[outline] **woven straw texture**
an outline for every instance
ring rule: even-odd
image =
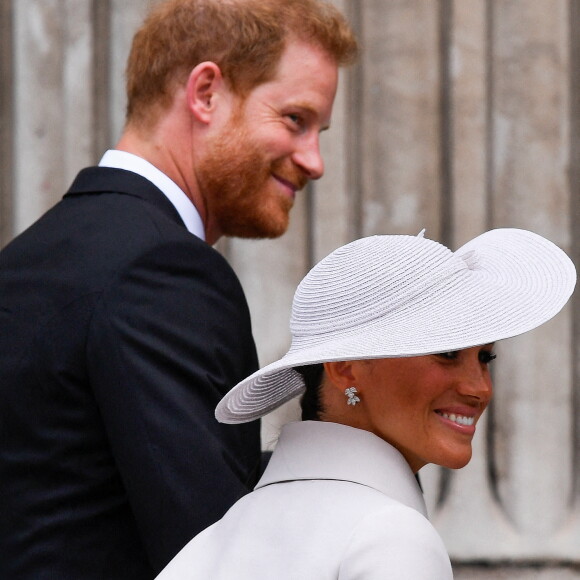
[[[558,313],[568,300],[575,286],[576,270],[567,255],[551,242],[532,232],[514,229],[497,229],[482,234],[455,252],[436,242],[420,236],[373,236],[355,241],[334,251],[311,270],[299,285],[294,296],[290,326],[293,343],[284,357],[258,371],[240,383],[221,401],[216,410],[218,421],[229,423],[246,422],[262,416],[303,392],[304,387],[300,375],[291,367],[327,361],[414,356],[462,349],[493,342],[526,332],[544,323]]]

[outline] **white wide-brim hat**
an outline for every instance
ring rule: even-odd
[[[359,239],[336,250],[315,266],[300,283],[294,296],[290,325],[292,340],[290,349],[281,359],[266,366],[239,383],[221,400],[216,409],[216,418],[222,423],[242,423],[261,417],[304,391],[305,387],[301,376],[293,367],[330,361],[416,356],[458,350],[490,343],[526,332],[544,323],[560,311],[572,294],[576,280],[576,270],[568,256],[553,243],[532,232],[516,229],[495,229],[478,236],[454,252],[442,245],[423,236],[385,235]]]

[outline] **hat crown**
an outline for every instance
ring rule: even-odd
[[[419,236],[394,235],[390,236],[373,236],[357,240],[338,249],[325,258],[311,270],[299,285],[294,296],[290,326],[293,339],[298,342],[303,337],[312,340],[319,336],[323,340],[335,332],[352,330],[373,320],[393,313],[416,300],[423,298],[426,290],[468,268],[468,264],[444,246],[436,242]]]

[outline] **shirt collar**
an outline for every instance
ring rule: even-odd
[[[205,241],[205,233],[202,220],[195,206],[179,186],[166,175],[153,165],[139,156],[121,150],[108,150],[99,162],[99,166],[128,170],[140,175],[154,184],[171,202],[181,217],[188,231]]]
[[[419,485],[410,467],[400,452],[377,436],[367,431],[329,422],[307,421],[291,423],[284,426],[273,454],[263,475],[255,489],[283,481],[326,479],[355,482],[372,488],[414,509],[427,516],[426,505]]]

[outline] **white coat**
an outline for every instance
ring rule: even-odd
[[[453,578],[449,559],[441,539],[426,517],[426,507],[415,477],[402,455],[393,447],[369,432],[333,423],[321,422],[297,422],[285,426],[265,473],[254,491],[237,502],[222,519],[189,542],[158,576],[158,580],[413,580],[449,580]]]

